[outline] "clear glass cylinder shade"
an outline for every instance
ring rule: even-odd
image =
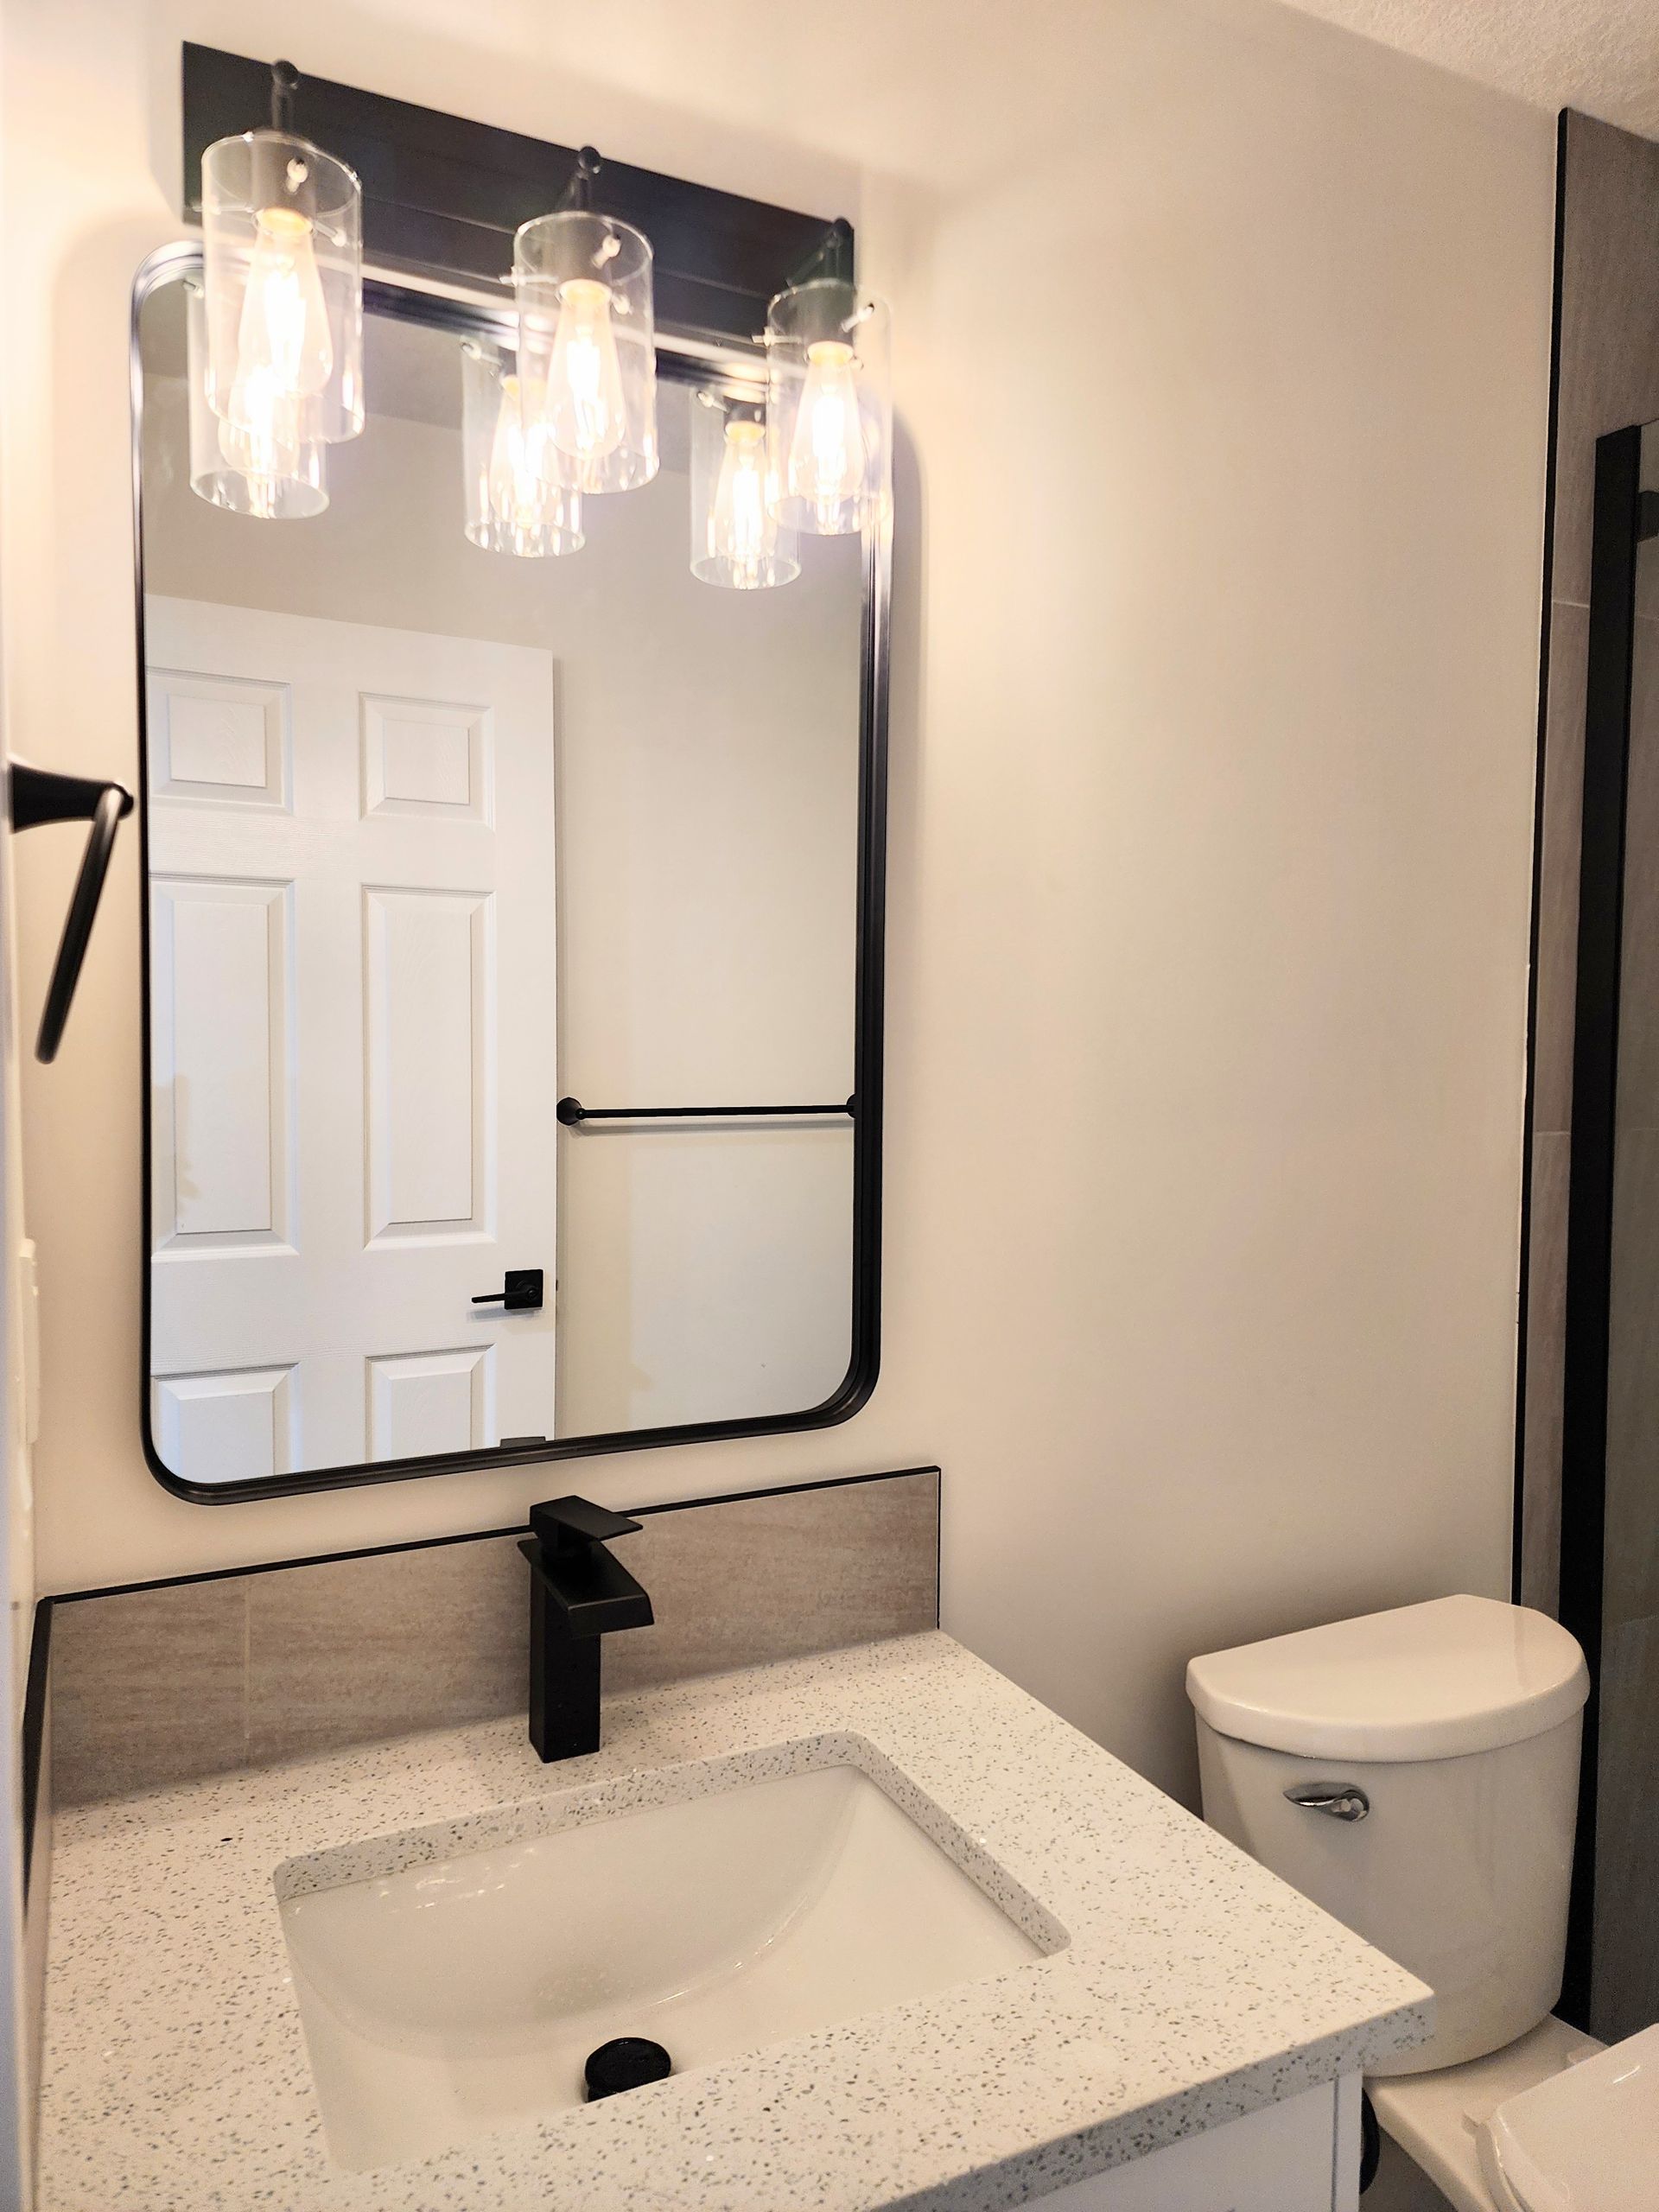
[[[696,578],[715,586],[743,590],[772,588],[791,582],[800,572],[795,532],[777,518],[762,403],[732,401],[709,391],[698,391],[690,405],[690,568]]]
[[[313,145],[288,133],[265,130],[217,141],[202,156],[202,211],[207,333],[205,397],[231,432],[232,457],[260,475],[281,478],[293,474],[294,457],[308,445],[340,442],[358,435],[364,427],[360,187],[351,169]]]
[[[209,405],[207,394],[208,344],[206,297],[200,283],[187,280],[187,385],[191,489],[207,503],[232,512],[263,519],[303,519],[320,514],[328,506],[322,443],[314,441],[299,443],[284,457],[286,474],[243,465],[248,458],[245,445]]]
[[[521,226],[515,239],[514,273],[519,324],[518,364],[527,418],[546,424],[563,482],[582,493],[623,491],[649,483],[658,469],[652,248],[641,232],[627,225],[592,211],[570,210],[539,217]]]
[[[770,302],[766,335],[768,361],[767,436],[779,521],[803,533],[832,536],[856,533],[886,512],[891,479],[892,418],[887,308],[839,279],[823,279],[785,290]]]
[[[561,483],[550,439],[543,423],[525,418],[522,388],[512,356],[471,340],[461,344],[463,467],[465,478],[466,537],[483,550],[528,557],[550,557],[576,552],[583,544],[580,494]]]

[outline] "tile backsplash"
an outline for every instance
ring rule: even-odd
[[[51,1626],[54,1796],[62,1806],[415,1732],[524,1712],[528,1674],[528,1571],[512,1534],[493,1535],[56,1602]],[[656,1624],[605,1640],[604,1686],[610,1694],[931,1628],[938,1624],[938,1471],[931,1469],[642,1512],[640,1533],[620,1541],[617,1553],[652,1595]]]

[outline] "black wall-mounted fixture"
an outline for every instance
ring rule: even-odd
[[[134,798],[121,785],[42,770],[14,760],[10,767],[10,827],[15,831],[63,822],[88,821],[92,825],[53,969],[36,1041],[36,1058],[48,1065],[56,1058],[105,880],[119,821],[132,812]]]
[[[656,309],[658,326],[725,339],[753,340],[764,326],[767,300],[804,273],[853,276],[854,238],[850,224],[770,205],[563,146],[304,74],[288,93],[291,127],[351,166],[362,182],[365,256],[382,266],[472,283],[504,280],[512,266],[513,234],[521,224],[583,194],[593,207],[643,229],[654,246]],[[183,211],[199,219],[201,154],[213,141],[265,124],[271,109],[271,64],[188,42],[183,47]]]

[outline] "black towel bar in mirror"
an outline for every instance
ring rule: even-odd
[[[756,1105],[598,1109],[587,1107],[574,1096],[565,1096],[556,1103],[556,1119],[567,1128],[594,1121],[712,1119],[732,1120],[765,1116],[809,1117],[825,1116],[854,1116],[855,1100],[851,1096],[840,1103],[792,1105]]]
[[[133,810],[133,797],[119,784],[43,770],[14,760],[10,765],[10,825],[15,832],[49,823],[85,820],[92,825],[51,976],[35,1046],[37,1059],[50,1064],[59,1049],[97,911],[119,821]]]

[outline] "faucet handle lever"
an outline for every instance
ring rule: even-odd
[[[603,1542],[639,1530],[640,1522],[603,1508],[577,1496],[571,1495],[531,1506],[529,1519],[533,1534],[543,1546],[553,1552],[568,1551],[589,1543]]]

